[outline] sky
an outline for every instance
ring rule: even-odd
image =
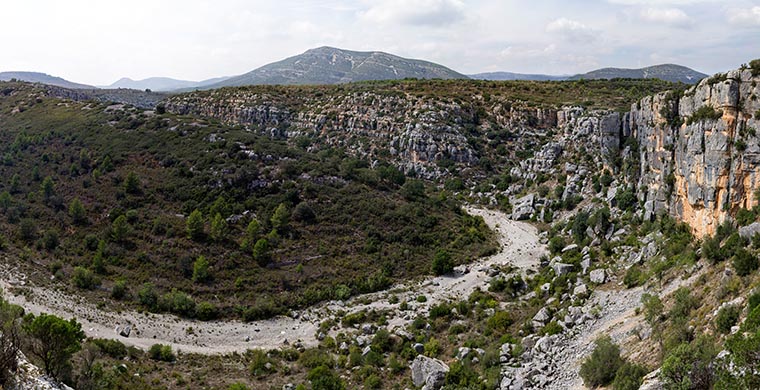
[[[406,57],[430,60],[467,74],[494,71],[552,74],[575,74],[606,66],[634,68],[664,63],[678,63],[709,74],[736,68],[760,55],[760,0],[340,0],[141,0],[119,1],[97,0],[26,0],[4,2],[2,7],[0,71],[38,71],[93,85],[107,85],[122,77],[137,79],[158,76],[195,80],[246,73],[258,67],[323,45],[359,51],[379,50]]]

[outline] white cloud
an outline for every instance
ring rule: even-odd
[[[597,39],[597,32],[593,29],[580,22],[562,17],[547,24],[546,29],[547,32],[557,34],[564,40],[575,43],[591,43]]]
[[[740,25],[760,25],[760,6],[755,6],[750,9],[732,9],[728,11],[728,21],[733,24]]]
[[[417,0],[413,1],[401,0],[383,0],[381,1],[373,1],[369,9],[359,13],[360,17],[368,22],[383,23],[381,24],[398,22],[405,25],[422,26],[446,26],[463,20],[465,8],[463,2],[459,0]]]
[[[641,10],[640,17],[644,20],[650,22],[675,26],[682,27],[690,26],[694,21],[683,11],[677,8],[659,8],[649,7]]]

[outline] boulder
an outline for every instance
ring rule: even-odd
[[[562,276],[568,274],[573,271],[573,267],[574,268],[572,264],[560,263],[555,263],[551,265],[551,266],[557,276]]]
[[[512,220],[525,220],[531,218],[531,217],[535,211],[534,207],[535,199],[535,194],[530,194],[518,199],[513,202],[513,207]]]
[[[548,308],[544,307],[544,308],[540,309],[537,313],[533,318],[533,321],[536,322],[540,323],[544,325],[551,319],[551,314]]]
[[[659,377],[660,370],[658,369],[648,374],[643,378],[643,382],[639,388],[639,390],[664,390],[665,388]]]
[[[591,282],[597,284],[602,284],[606,282],[606,271],[603,269],[595,269],[590,272],[590,276],[589,277]]]
[[[120,329],[119,334],[121,336],[126,338],[127,336],[128,338],[131,333],[131,325],[127,325]]]
[[[584,284],[579,284],[574,288],[573,293],[574,296],[583,298],[587,296],[588,294],[588,290],[586,285]]]
[[[416,353],[420,354],[424,353],[424,345],[420,343],[415,343],[413,346],[413,348]]]
[[[459,360],[463,360],[468,356],[469,356],[472,350],[470,349],[472,348],[464,347],[460,347],[458,350],[456,357]]]
[[[449,367],[443,362],[437,359],[429,358],[419,354],[412,363],[410,369],[414,386],[419,387],[424,386],[422,390],[437,390],[441,388],[445,381],[445,377],[449,370]]]
[[[753,223],[747,226],[745,226],[739,227],[738,231],[740,236],[746,239],[751,239],[753,238],[755,234],[759,234],[760,232],[760,222],[753,222]]]

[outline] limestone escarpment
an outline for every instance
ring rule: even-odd
[[[638,182],[639,199],[644,202],[644,216],[648,218],[659,212],[666,212],[688,223],[698,236],[713,233],[718,225],[741,208],[750,208],[756,204],[755,190],[760,188],[760,139],[756,134],[760,121],[756,114],[760,108],[760,77],[753,76],[751,70],[737,70],[706,79],[688,90],[680,97],[665,93],[645,98],[631,108],[631,126],[640,151],[640,176]]]

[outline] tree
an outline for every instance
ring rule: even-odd
[[[197,283],[201,283],[206,282],[210,277],[209,270],[209,263],[205,256],[200,255],[196,260],[193,265],[193,273],[192,280]]]
[[[618,346],[613,343],[609,336],[604,335],[595,341],[596,346],[591,355],[582,363],[579,374],[583,379],[585,385],[592,387],[605,386],[609,384],[613,381],[618,370],[622,365],[624,361],[620,356],[620,350]]]
[[[18,174],[14,174],[11,178],[10,183],[10,192],[12,193],[16,193],[20,191],[20,177]]]
[[[23,329],[29,337],[29,353],[41,361],[45,373],[57,380],[63,380],[71,368],[70,360],[73,354],[81,349],[81,342],[85,336],[80,324],[74,319],[66,321],[56,316],[43,313],[36,317],[30,313],[24,319]]]
[[[2,292],[0,289],[0,389],[4,386],[18,366],[17,358],[21,339],[20,335],[19,320],[23,313],[23,309],[19,306],[10,304],[5,301],[2,296]]]
[[[280,203],[274,212],[270,220],[272,225],[273,229],[279,233],[281,233],[287,230],[288,225],[290,217],[290,212],[287,208],[285,204]]]
[[[69,208],[69,214],[73,221],[77,225],[81,225],[85,224],[87,220],[86,213],[85,209],[81,201],[77,197],[70,202]]]
[[[210,233],[211,237],[214,241],[221,241],[225,239],[229,231],[228,225],[225,219],[217,212],[211,223],[211,229]]]
[[[256,262],[262,267],[267,265],[270,262],[269,244],[265,238],[260,238],[255,244],[252,251],[253,257]]]
[[[611,387],[615,390],[639,390],[643,378],[648,372],[646,367],[636,364],[625,362],[617,371]]]
[[[140,185],[140,181],[137,175],[133,172],[129,172],[124,182],[124,192],[131,194],[139,194],[141,191]]]
[[[45,199],[49,199],[51,197],[55,194],[55,190],[54,183],[51,177],[47,176],[43,181],[41,185],[41,188],[44,195]]]
[[[260,226],[258,220],[252,219],[249,223],[246,228],[245,236],[241,245],[241,249],[248,251],[251,251],[258,238],[260,231]]]
[[[189,238],[196,241],[199,241],[203,239],[205,233],[204,230],[204,222],[203,217],[201,213],[197,208],[188,216],[186,223],[186,231]]]
[[[112,224],[111,229],[111,236],[114,241],[119,242],[124,242],[128,237],[130,233],[131,228],[125,216],[121,215],[116,218]]]
[[[410,201],[414,201],[424,199],[426,195],[425,192],[425,187],[423,183],[419,180],[407,180],[401,189],[402,196],[406,199]]]
[[[732,260],[734,268],[739,276],[746,276],[758,269],[758,265],[759,266],[757,257],[747,250],[743,248],[740,248],[736,250]]]
[[[435,254],[433,259],[432,266],[432,270],[435,275],[443,275],[449,273],[453,271],[454,265],[450,255],[446,250],[442,249],[438,249]]]

